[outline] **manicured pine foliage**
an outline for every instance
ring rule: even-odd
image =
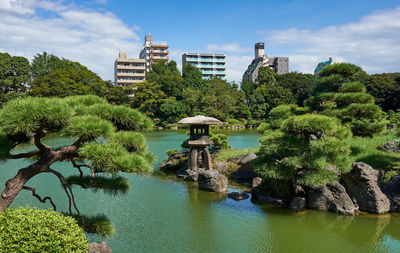
[[[136,131],[152,128],[152,121],[141,113],[133,109],[123,106],[110,105],[105,99],[92,95],[61,98],[46,98],[30,97],[12,100],[5,104],[0,111],[0,138],[2,143],[0,153],[2,159],[16,159],[31,158],[31,164],[24,168],[20,169],[15,177],[8,180],[5,188],[0,197],[0,212],[4,211],[12,202],[21,190],[28,190],[43,203],[49,201],[56,211],[56,204],[50,197],[42,198],[36,194],[36,188],[25,185],[29,180],[40,173],[52,173],[61,184],[69,200],[69,215],[73,214],[73,208],[79,217],[83,217],[75,203],[75,197],[72,190],[71,185],[75,185],[96,191],[101,189],[110,194],[125,193],[129,188],[129,182],[117,173],[122,172],[131,173],[135,172],[146,173],[152,172],[153,155],[148,152],[144,136]],[[71,144],[60,147],[54,147],[44,144],[42,140],[48,132],[55,132],[74,140]],[[58,171],[49,167],[55,163],[68,160],[76,171],[77,175],[66,178]],[[36,149],[30,152],[16,154],[10,153],[11,149],[20,143],[29,141],[32,137]],[[96,219],[83,219],[84,228],[89,231],[111,231],[94,228],[87,222]]]
[[[356,65],[345,63],[335,64],[324,67],[320,73],[316,88],[316,95],[305,101],[305,105],[311,108],[311,110],[317,111],[322,114],[339,118],[343,124],[347,124],[351,127],[352,133],[356,136],[370,136],[384,131],[387,123],[384,119],[385,116],[380,107],[374,104],[374,97],[366,92],[364,83],[368,76],[361,68]]]
[[[329,165],[335,166],[342,172],[346,172],[350,167],[347,158],[350,153],[350,147],[348,141],[351,136],[351,131],[346,127],[341,125],[340,121],[336,118],[323,115],[313,114],[298,115],[291,116],[282,122],[276,130],[266,128],[264,134],[260,141],[261,145],[259,153],[260,157],[257,162],[256,171],[265,177],[270,178],[289,181],[304,186],[321,186],[338,179],[338,176],[333,172],[326,169]]]

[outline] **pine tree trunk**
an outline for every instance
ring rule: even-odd
[[[47,166],[43,164],[37,164],[37,163],[24,168],[19,170],[17,174],[14,178],[8,180],[5,185],[5,189],[3,191],[0,196],[0,212],[2,212],[9,207],[15,198],[19,193],[25,184],[29,180],[36,175],[46,170]]]

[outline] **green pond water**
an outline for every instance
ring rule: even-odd
[[[187,183],[157,171],[152,175],[147,176],[126,174],[132,185],[130,192],[125,195],[109,196],[99,191],[95,193],[75,187],[74,191],[78,205],[82,213],[89,214],[103,213],[110,218],[117,232],[110,238],[102,238],[95,235],[88,235],[90,241],[106,241],[115,253],[124,252],[400,252],[400,214],[376,215],[342,216],[330,213],[309,211],[297,214],[268,204],[258,205],[251,203],[249,199],[241,201],[235,201],[223,195],[197,190],[193,183]],[[156,164],[156,171],[161,160],[165,158],[165,151],[172,148],[180,148],[180,144],[186,137],[183,131],[156,131],[146,133],[149,149],[160,159]],[[27,185],[38,189],[38,193],[42,196],[48,195],[54,198],[59,211],[67,211],[67,200],[55,176],[47,174],[41,174],[30,181]],[[238,148],[256,146],[260,136],[255,131],[225,131],[233,148]],[[15,175],[17,170],[30,162],[25,160],[0,163],[0,187],[2,191],[6,180]],[[48,209],[52,206],[39,203],[29,192],[21,192],[11,207],[30,205]],[[53,167],[67,175],[76,171],[67,163],[59,163]],[[60,138],[47,138],[46,143],[57,146],[72,142],[71,140]],[[31,146],[23,146],[17,151],[30,150]]]

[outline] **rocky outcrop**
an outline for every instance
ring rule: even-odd
[[[160,165],[160,169],[173,170],[179,170],[183,168],[184,170],[187,166],[187,162],[188,152],[187,150],[182,150],[172,155],[164,162]]]
[[[309,208],[314,209],[326,211],[331,211],[342,214],[353,215],[356,210],[356,207],[349,196],[346,192],[345,188],[340,184],[338,182],[334,182],[325,186],[319,187],[310,188],[308,192],[308,199],[307,203]]]
[[[198,185],[199,189],[202,189],[210,191],[219,192],[225,192],[227,191],[228,183],[228,178],[224,175],[214,170],[199,170],[198,179]]]
[[[230,192],[232,193],[228,193],[228,197],[233,199],[236,200],[243,200],[249,198],[249,194],[246,192]]]
[[[260,177],[254,177],[252,180],[252,188],[254,188],[260,185],[261,185],[262,181],[262,178]]]
[[[396,153],[400,153],[400,140],[391,140],[393,141],[389,141],[379,146],[378,149],[379,149],[383,151],[391,152]]]
[[[257,158],[257,155],[255,153],[251,152],[247,154],[242,157],[241,158],[238,163],[239,165],[243,165],[248,163],[252,161]]]
[[[222,174],[225,174],[227,172],[228,168],[228,162],[224,162],[224,161],[222,162],[214,162],[214,164],[213,168],[217,171]]]
[[[380,171],[374,169],[367,164],[360,162],[354,163],[350,172],[342,176],[347,191],[352,199],[355,199],[360,209],[358,210],[373,213],[377,213],[379,214],[388,212],[390,209],[390,204],[389,200],[386,196],[381,190],[378,184],[378,180],[380,176]]]
[[[181,169],[176,172],[176,176],[183,179],[183,180],[188,181],[192,181],[196,182],[198,180],[198,176],[201,171],[204,171],[204,169],[191,170]]]
[[[399,212],[400,210],[400,175],[394,175],[396,176],[392,176],[390,180],[384,185],[383,184],[382,190],[390,200],[390,210],[394,212]]]
[[[93,243],[90,243],[88,249],[88,253],[112,253],[112,251],[110,247],[106,244],[106,242],[99,243],[95,242],[91,242]]]
[[[305,198],[301,197],[294,197],[289,206],[289,209],[298,212],[305,210],[306,206],[306,202]]]

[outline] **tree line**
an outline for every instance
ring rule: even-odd
[[[146,76],[146,81],[125,87],[117,86],[110,81],[104,81],[98,75],[79,63],[62,58],[44,52],[35,56],[31,63],[25,58],[18,56],[12,56],[7,53],[0,53],[0,105],[16,97],[26,96],[53,97],[64,97],[74,95],[84,95],[91,94],[106,98],[110,103],[129,106],[140,111],[153,119],[156,125],[163,126],[177,122],[180,118],[197,115],[204,115],[214,117],[232,124],[247,124],[254,125],[267,119],[270,111],[277,106],[285,104],[294,104],[301,107],[305,106],[304,101],[320,92],[318,86],[324,87],[314,75],[294,72],[278,75],[268,67],[261,67],[256,82],[244,79],[239,84],[216,78],[203,80],[200,70],[189,64],[183,67],[181,73],[174,61],[166,62],[161,61],[153,64],[152,69]],[[374,98],[375,103],[394,120],[397,120],[396,110],[400,109],[400,73],[389,73],[368,75],[362,69],[359,73],[361,82],[365,87],[365,91]],[[338,81],[333,77],[326,81],[326,87],[331,86]]]

